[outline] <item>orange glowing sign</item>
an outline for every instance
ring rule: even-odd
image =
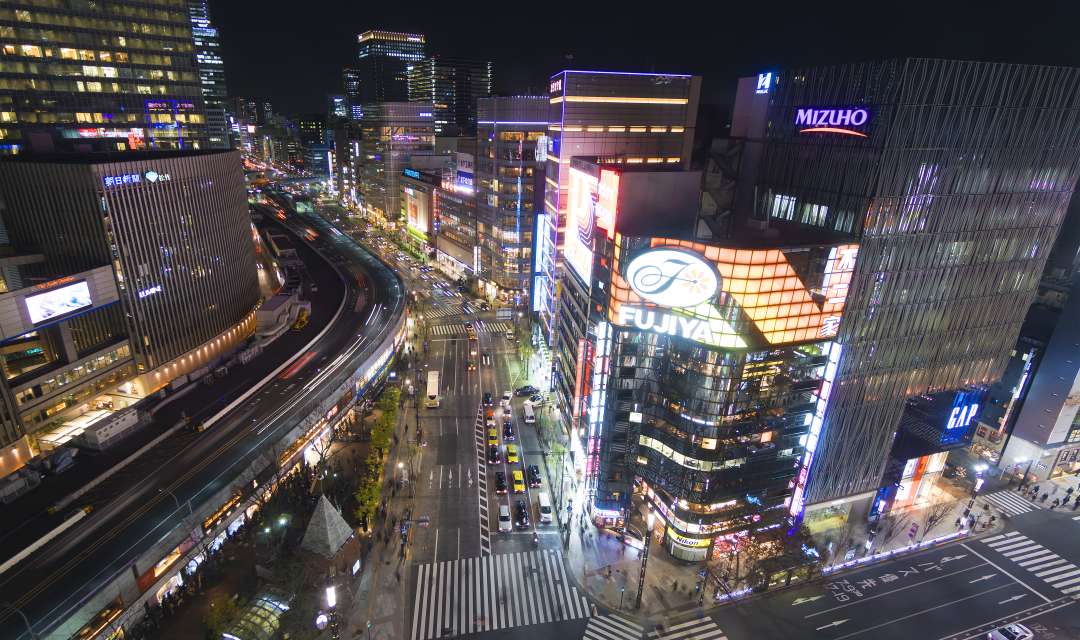
[[[858,244],[831,246],[820,289],[809,289],[781,249],[733,249],[685,241],[653,238],[649,252],[674,250],[694,254],[715,267],[719,280],[718,293],[709,300],[690,306],[664,306],[641,296],[625,278],[623,271],[630,260],[616,252],[608,319],[615,324],[683,337],[709,345],[730,348],[748,347],[746,335],[731,324],[734,320],[719,308],[733,302],[769,344],[775,345],[833,338],[837,333],[858,251]]]

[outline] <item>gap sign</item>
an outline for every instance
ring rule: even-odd
[[[857,129],[868,123],[869,117],[869,111],[863,107],[831,108],[801,107],[796,110],[795,123],[801,133],[831,133],[866,138],[868,134]]]

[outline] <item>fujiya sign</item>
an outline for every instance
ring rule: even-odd
[[[840,108],[825,108],[801,107],[796,110],[795,123],[801,133],[831,133],[866,138],[867,134],[856,129],[868,123],[869,117],[869,110],[860,107]]]
[[[728,328],[723,321],[692,317],[668,312],[661,309],[624,304],[618,307],[617,324],[655,333],[679,337],[708,345],[727,348],[746,348],[745,341]]]
[[[633,291],[645,300],[661,306],[675,308],[694,307],[713,299],[719,288],[719,277],[713,266],[698,254],[675,249],[657,248],[640,254],[631,260],[626,270],[626,279]]]

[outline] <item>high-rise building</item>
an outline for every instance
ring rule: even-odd
[[[1007,363],[1080,172],[1080,69],[923,59],[900,59],[868,63],[789,70],[741,80],[737,97],[731,135],[742,139],[742,162],[727,224],[773,228],[780,236],[822,231],[847,235],[857,245],[844,315],[829,320],[839,327],[834,344],[838,354],[827,407],[811,424],[804,465],[791,506],[796,514],[805,500],[825,510],[850,508],[851,517],[864,518],[881,490],[883,471],[909,397],[965,390],[996,381]],[[1060,89],[1048,93],[1037,89],[1045,85]]]
[[[537,210],[542,207],[539,197],[544,191],[543,177],[549,107],[548,96],[481,97],[477,105],[478,125],[475,170],[477,202],[478,237],[481,248],[481,283],[490,295],[497,295],[508,302],[523,302],[532,285],[532,252]]]
[[[535,266],[537,273],[533,294],[533,308],[538,311],[542,335],[555,354],[551,365],[551,389],[556,391],[564,427],[570,429],[571,405],[577,383],[576,363],[579,343],[585,337],[586,311],[574,304],[560,304],[556,296],[574,286],[577,290],[575,299],[588,300],[589,284],[565,269],[563,252],[571,158],[581,156],[625,157],[627,164],[659,165],[672,169],[689,167],[701,78],[687,75],[579,71],[563,71],[551,77],[549,89],[548,149],[546,155],[544,210],[538,221]],[[561,288],[555,285],[561,277]]]
[[[379,102],[403,102],[409,100],[407,73],[408,66],[416,64],[425,58],[425,39],[424,35],[374,30],[358,34],[358,60],[354,68],[359,82],[359,104]]]
[[[359,183],[364,207],[368,214],[388,220],[398,220],[401,212],[401,191],[399,182],[402,171],[408,166],[411,155],[418,152],[429,152],[434,149],[434,131],[431,104],[399,102],[365,103],[362,124]]]
[[[343,119],[349,117],[349,112],[348,105],[346,98],[343,94],[332,94],[327,96],[327,115],[329,119]]]
[[[363,102],[360,89],[361,85],[361,71],[355,68],[345,67],[342,73],[342,83],[348,115],[352,119],[358,121],[361,119],[363,108]]]
[[[207,147],[213,149],[226,149],[230,147],[226,113],[227,94],[223,59],[221,54],[218,30],[211,24],[208,0],[188,0],[188,10],[191,22],[196,59],[206,116]]]
[[[327,144],[326,135],[326,117],[320,114],[305,114],[296,116],[295,123],[300,141],[304,146],[323,145]]]
[[[458,59],[434,56],[409,65],[407,69],[408,101],[432,103],[434,110],[435,131],[437,136],[471,136],[476,134],[477,114],[477,100],[493,94],[493,63]]]
[[[207,146],[207,125],[188,0],[160,0],[151,11],[125,3],[97,4],[35,3],[24,8],[12,8],[0,13],[0,44],[6,61],[0,73],[0,153],[15,153],[28,150],[109,150],[198,148]]]

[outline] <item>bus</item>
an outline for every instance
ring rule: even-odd
[[[441,401],[439,394],[439,371],[429,371],[427,375],[427,394],[425,402],[425,407],[430,408],[436,408],[440,407]]]
[[[527,401],[523,403],[524,422],[527,424],[535,424],[535,415],[533,406],[531,402]]]

